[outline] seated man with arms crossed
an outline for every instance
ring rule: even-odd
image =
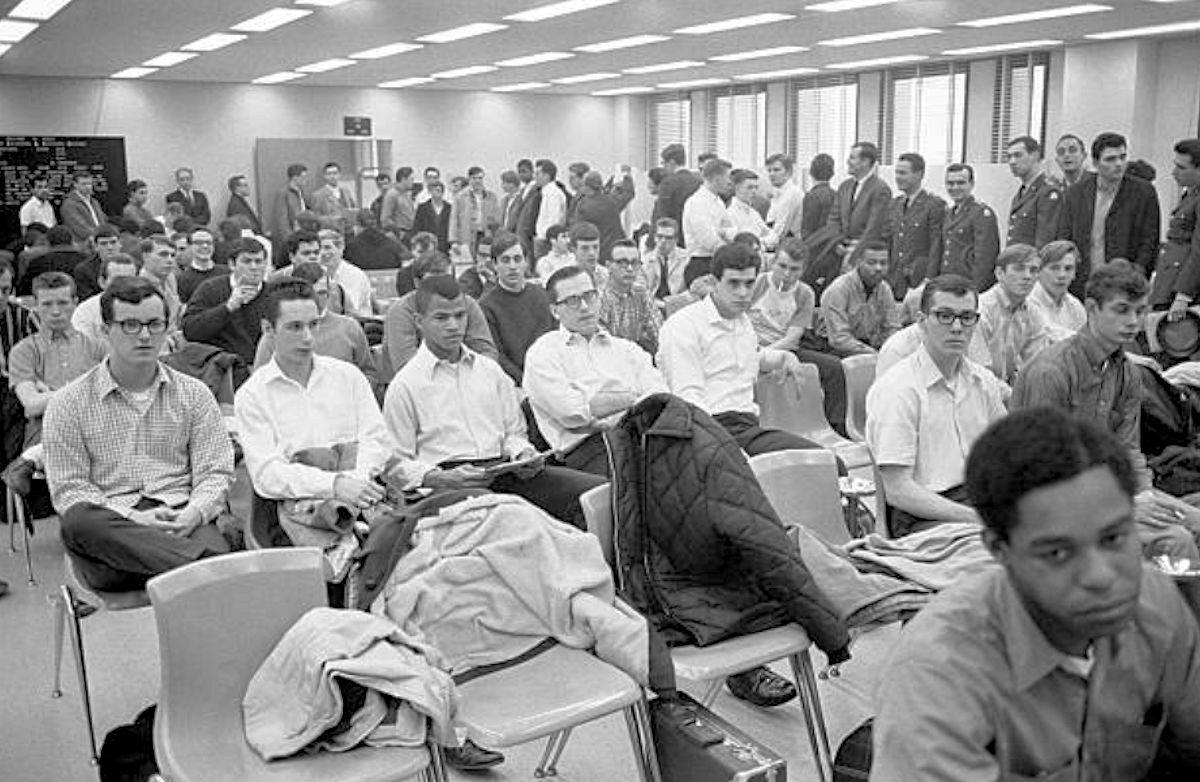
[[[167,328],[168,310],[163,294],[147,279],[121,278],[112,282],[102,295],[101,306],[110,345],[109,357],[54,397],[47,408],[45,424],[46,472],[54,506],[60,514],[63,545],[79,561],[82,574],[91,587],[111,591],[140,589],[150,577],[204,557],[227,552],[229,547],[213,522],[223,509],[233,473],[233,449],[215,399],[204,384],[157,361]]]
[[[540,431],[565,466],[601,476],[609,475],[608,454],[601,433],[619,420],[637,401],[651,394],[667,392],[666,384],[651,362],[651,357],[635,343],[612,335],[599,325],[599,293],[590,275],[579,266],[567,266],[553,273],[545,285],[559,328],[540,337],[527,351],[523,384]]]
[[[1122,444],[1096,426],[1050,407],[1018,411],[988,429],[976,442],[966,467],[969,498],[984,520],[984,541],[1000,565],[945,590],[904,629],[877,691],[872,780],[876,782],[970,782],[988,780],[1192,780],[1200,777],[1200,632],[1177,588],[1167,576],[1143,566],[1134,521],[1135,478]]]
[[[925,282],[918,323],[923,342],[916,352],[899,361],[873,383],[866,398],[866,439],[878,467],[888,505],[889,528],[896,537],[946,522],[978,522],[978,516],[967,503],[962,476],[971,446],[991,422],[1005,415],[1001,382],[965,355],[979,319],[977,296],[968,280],[958,275],[944,275]]]
[[[427,487],[435,489],[484,488],[521,496],[562,521],[585,528],[578,496],[605,481],[600,478],[563,467],[545,466],[540,458],[498,475],[491,470],[506,462],[529,460],[538,453],[526,436],[526,427],[512,382],[496,361],[464,346],[468,299],[450,275],[433,275],[422,280],[414,296],[423,341],[415,356],[398,372],[386,391],[384,417],[398,446],[399,470],[408,488]]]

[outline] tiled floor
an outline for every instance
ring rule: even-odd
[[[51,610],[46,598],[63,580],[63,559],[55,520],[40,520],[33,546],[38,585],[26,586],[23,558],[7,553],[7,528],[0,526],[0,577],[11,584],[11,593],[0,599],[0,782],[72,782],[98,779],[90,765],[74,667],[68,655],[64,660],[64,697],[56,700],[49,697],[53,672]],[[150,609],[118,613],[99,613],[83,621],[97,728],[101,738],[112,726],[131,721],[138,711],[155,700],[158,683],[157,638]],[[854,645],[854,659],[845,665],[839,678],[818,682],[833,747],[869,713],[870,697],[881,665],[895,640],[897,625],[868,633]],[[637,779],[622,718],[611,717],[575,731],[559,765],[559,777],[566,782],[622,782]],[[794,702],[773,710],[754,709],[722,692],[714,709],[787,759],[790,781],[816,779],[799,707]],[[530,780],[542,750],[541,742],[509,750],[507,763],[494,772],[461,779]],[[819,670],[824,663],[819,652],[813,658]]]

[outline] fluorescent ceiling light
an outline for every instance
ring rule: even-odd
[[[507,29],[507,25],[492,23],[474,23],[418,37],[416,40],[429,43],[446,43],[469,38],[501,30]]]
[[[550,87],[550,83],[544,82],[533,81],[500,86],[491,88],[491,92],[500,92],[500,93],[524,91]]]
[[[1200,19],[1191,21],[1167,24],[1085,35],[1087,39],[1102,40],[1110,40],[1134,37],[1160,35],[1195,31],[1200,30]]]
[[[72,0],[23,0],[7,14],[12,17],[45,21],[52,17]]]
[[[39,26],[36,22],[12,20],[10,19],[0,19],[0,42],[13,43],[19,42]]]
[[[297,5],[301,5],[323,7],[334,7],[348,1],[346,0],[296,0]]]
[[[350,57],[356,59],[379,59],[388,57],[399,54],[424,48],[422,44],[418,44],[403,42],[398,42],[373,48],[350,54]]]
[[[4,44],[0,44],[0,57],[12,48],[12,45],[6,43]]]
[[[251,80],[253,84],[277,84],[303,78],[304,74],[296,72],[286,71],[271,74]]]
[[[591,95],[603,97],[639,94],[649,93],[655,90],[650,87],[641,86],[637,87],[629,87],[610,89],[591,92]]]
[[[739,75],[735,76],[736,79],[750,81],[766,81],[800,75],[805,75],[815,73],[820,69],[813,67],[798,67],[794,68]]]
[[[476,66],[469,66],[451,69],[431,74],[432,78],[443,79],[450,79],[478,75],[491,72],[498,70],[497,66],[487,65],[480,65]]]
[[[496,65],[507,67],[520,67],[567,59],[574,57],[574,53],[553,51],[518,57],[496,62]]]
[[[1042,39],[1038,40],[1022,41],[1000,44],[988,45],[947,50],[942,52],[943,55],[952,56],[961,56],[1040,48],[1062,45],[1063,41],[1052,39]]]
[[[896,3],[900,0],[831,0],[806,6],[806,10],[831,13]]]
[[[410,77],[384,82],[377,84],[381,88],[401,88],[430,83],[435,80],[430,77]]]
[[[620,2],[620,0],[566,0],[533,8],[517,13],[505,16],[506,20],[526,22],[534,22],[587,10]]]
[[[957,23],[961,26],[981,28],[1057,18],[1103,12],[1112,10],[1112,6],[1096,4],[1081,4],[999,16],[978,19]]]
[[[143,67],[129,67],[111,75],[110,78],[115,79],[137,79],[157,71],[157,68]]]
[[[808,47],[789,45],[748,51],[710,57],[711,61],[726,62],[732,62],[777,56],[808,51]]]
[[[231,29],[242,32],[266,32],[274,29],[312,14],[314,11],[303,9],[278,7],[267,11],[235,25]]]
[[[249,36],[240,34],[218,33],[214,33],[184,45],[180,48],[186,51],[209,52],[214,51],[244,40]]]
[[[576,51],[581,51],[591,53],[600,53],[650,44],[669,40],[669,36],[650,34],[645,34],[625,38],[615,39],[609,41],[574,47]]]
[[[333,58],[297,67],[295,70],[304,73],[322,73],[354,65],[357,64],[355,60],[343,58]]]
[[[645,74],[685,69],[705,66],[703,62],[691,60],[678,61],[649,65],[626,68],[622,71],[627,74]]]
[[[856,70],[862,70],[889,65],[917,62],[929,59],[926,55],[900,55],[898,56],[878,58],[831,64],[824,66],[831,69]]]
[[[762,13],[676,29],[674,32],[678,34],[701,35],[795,19],[794,15],[782,13]]]
[[[728,78],[705,78],[700,79],[663,83],[656,85],[660,89],[685,89],[689,88],[724,84],[730,81]]]
[[[198,53],[180,52],[168,52],[143,62],[142,65],[157,68],[174,66],[198,56]]]
[[[591,82],[616,78],[620,78],[621,74],[610,72],[595,72],[590,73],[552,79],[552,83],[568,85]]]
[[[918,27],[838,38],[820,41],[820,45],[831,47],[842,47],[932,35],[941,33],[938,29]]]

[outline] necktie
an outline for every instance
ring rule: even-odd
[[[850,204],[852,208],[856,199],[858,187],[859,183],[857,179],[852,180],[852,185],[850,193]]]
[[[659,299],[664,299],[670,295],[668,258],[659,255],[660,277],[657,289],[654,296]]]

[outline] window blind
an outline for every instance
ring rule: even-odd
[[[679,143],[689,147],[691,128],[691,102],[688,93],[665,93],[651,97],[649,101],[648,122],[649,158],[648,169],[661,165],[660,153],[668,144]]]
[[[1002,162],[1007,142],[1015,136],[1030,135],[1044,143],[1047,86],[1049,70],[1049,55],[1046,51],[1000,57],[997,64],[993,103],[993,122],[991,142],[991,160],[995,163]]]
[[[792,104],[788,113],[788,151],[797,162],[798,168],[806,169],[812,158],[822,152],[832,155],[835,160],[842,160],[857,139],[858,78],[848,73],[795,80],[789,84],[788,96]]]
[[[963,161],[965,140],[967,81],[967,62],[948,62],[914,67],[893,69],[885,72],[880,109],[880,120],[883,163],[892,164],[899,155],[908,152],[920,152],[929,163],[949,163]]]
[[[761,85],[724,88],[707,92],[708,114],[704,151],[713,151],[721,158],[729,161],[737,168],[761,168],[766,156],[766,89]]]

